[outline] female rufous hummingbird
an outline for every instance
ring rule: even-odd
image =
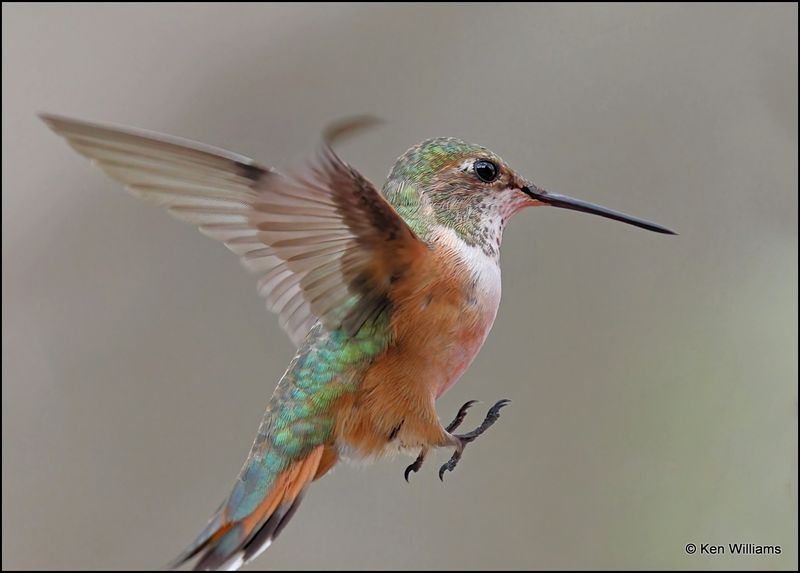
[[[196,557],[197,570],[236,569],[269,547],[296,510],[307,486],[327,473],[341,459],[368,459],[395,452],[419,454],[404,474],[418,471],[431,448],[453,448],[454,454],[439,470],[440,479],[455,468],[466,447],[496,421],[507,400],[497,401],[477,428],[464,434],[454,433],[475,401],[466,402],[449,425],[441,425],[434,403],[458,380],[476,356],[494,322],[501,295],[499,252],[504,226],[522,208],[547,205],[591,213],[661,233],[675,234],[664,227],[564,195],[547,192],[524,178],[488,149],[453,138],[431,138],[409,149],[395,163],[381,191],[333,152],[331,142],[370,122],[361,118],[327,129],[319,154],[302,169],[282,173],[236,154],[181,139],[129,129],[97,125],[51,115],[41,115],[48,126],[136,196],[163,206],[177,218],[194,224],[203,233],[226,244],[258,278],[258,290],[298,349],[273,393],[249,455],[229,495],[194,542],[170,566],[177,567]]]

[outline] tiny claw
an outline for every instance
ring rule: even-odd
[[[426,453],[423,449],[413,463],[408,466],[407,467],[404,472],[404,477],[406,482],[409,483],[409,477],[412,472],[417,473],[422,465],[425,458]]]
[[[456,429],[464,420],[468,410],[474,405],[479,402],[476,400],[470,400],[461,406],[452,422],[446,427],[446,431],[449,433]]]
[[[456,449],[450,459],[444,464],[440,467],[439,472],[439,478],[443,483],[443,479],[445,472],[449,471],[453,471],[460,459],[462,454],[463,450],[459,449]]]
[[[512,402],[508,399],[501,399],[493,405],[487,413],[486,420],[483,422],[485,423],[490,420],[493,422],[499,417],[499,413],[501,409]]]
[[[499,412],[500,409],[511,403],[511,399],[500,399],[490,410],[490,412]]]

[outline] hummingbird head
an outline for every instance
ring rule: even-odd
[[[411,148],[398,159],[389,175],[384,193],[405,218],[418,225],[417,233],[429,231],[428,227],[421,224],[426,214],[432,217],[436,224],[453,229],[458,236],[469,244],[479,246],[489,255],[497,256],[504,226],[511,217],[525,207],[547,205],[586,212],[621,221],[653,231],[668,234],[676,234],[662,226],[563,195],[547,192],[521,176],[489,149],[454,138],[435,138],[423,142]]]

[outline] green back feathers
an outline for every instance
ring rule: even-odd
[[[388,315],[384,313],[364,324],[355,336],[350,336],[342,329],[327,332],[320,322],[311,331],[273,393],[250,455],[234,487],[227,504],[228,518],[234,520],[241,519],[252,513],[269,491],[276,477],[294,461],[305,457],[316,447],[329,441],[335,422],[334,402],[346,394],[356,391],[364,370],[389,345]]]

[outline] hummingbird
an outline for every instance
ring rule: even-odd
[[[465,372],[481,348],[493,324],[501,297],[500,247],[505,226],[516,213],[528,207],[551,206],[594,214],[660,233],[676,234],[665,227],[587,202],[539,188],[487,148],[450,137],[431,138],[410,148],[397,160],[380,190],[334,152],[333,143],[374,122],[368,118],[347,119],[326,129],[317,153],[298,169],[279,171],[240,155],[198,143],[156,133],[42,114],[41,119],[70,145],[138,197],[161,206],[178,219],[188,222],[238,255],[246,268],[258,276],[258,291],[298,349],[272,394],[249,454],[229,494],[197,538],[170,564],[173,569],[194,560],[194,570],[234,570],[261,554],[282,531],[298,507],[308,486],[343,460],[370,460],[398,452],[417,456],[405,471],[405,479],[421,468],[428,452],[437,448],[452,448],[452,456],[439,470],[440,480],[457,466],[466,448],[496,422],[508,400],[497,401],[473,431],[456,433],[476,400],[467,401],[448,425],[442,425],[434,404]]]

